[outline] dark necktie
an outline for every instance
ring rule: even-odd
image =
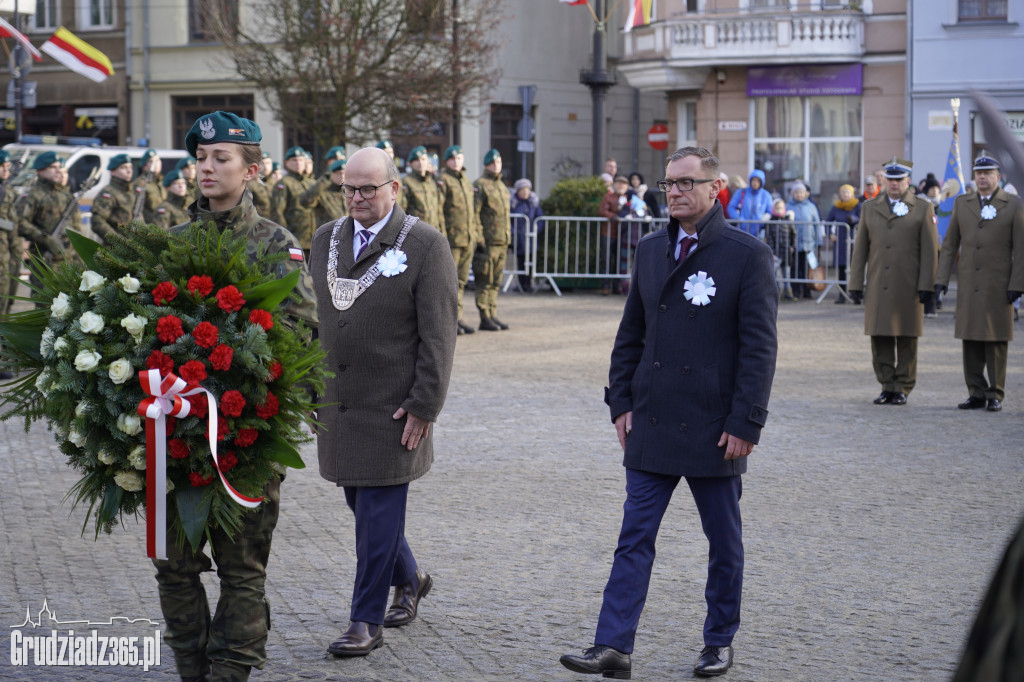
[[[357,234],[357,238],[359,241],[358,247],[355,254],[355,260],[358,260],[362,253],[373,239],[374,235],[370,230],[362,229]]]
[[[677,260],[677,265],[683,263],[688,255],[693,244],[697,241],[697,237],[685,237],[680,241],[679,254]]]

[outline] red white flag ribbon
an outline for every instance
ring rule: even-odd
[[[255,498],[242,495],[231,486],[220,469],[217,451],[217,403],[213,395],[201,386],[185,392],[188,383],[171,372],[161,379],[159,369],[151,369],[140,373],[140,382],[143,389],[148,395],[138,406],[137,413],[146,419],[147,475],[147,554],[150,558],[167,559],[166,545],[167,517],[167,483],[166,472],[167,440],[166,417],[186,418],[189,414],[190,404],[184,397],[205,392],[208,403],[208,438],[215,469],[230,497],[240,505],[253,509],[263,501],[263,497]]]

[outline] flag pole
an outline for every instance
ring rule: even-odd
[[[958,139],[958,116],[960,105],[960,98],[951,98],[950,102],[953,113],[953,132],[955,143],[956,162],[958,167],[962,169],[962,162],[960,157],[960,153]]]

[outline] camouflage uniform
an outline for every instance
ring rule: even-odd
[[[272,195],[272,202],[274,209],[283,220],[281,224],[285,227],[298,239],[302,249],[308,254],[313,234],[316,228],[312,211],[301,205],[300,196],[315,183],[311,178],[305,178],[293,172],[289,171],[274,188]]]
[[[0,218],[13,229],[0,231],[0,256],[6,252],[6,257],[0,258],[0,317],[9,313],[12,302],[7,296],[15,296],[20,274],[23,254],[22,247],[23,240],[18,233],[13,209],[14,203],[18,196],[18,191],[9,185],[4,189],[0,204]]]
[[[112,177],[110,182],[93,202],[91,222],[91,227],[94,233],[102,239],[113,233],[117,232],[119,227],[130,222],[135,198],[135,194],[129,182],[119,178]]]
[[[51,236],[69,205],[76,201],[74,195],[64,187],[57,186],[49,180],[38,176],[33,186],[25,197],[19,201],[16,208],[18,217],[17,225],[19,234],[28,241],[30,254],[51,261],[63,260],[65,256],[66,239]],[[76,206],[64,227],[77,230],[81,230],[81,221],[80,212]],[[34,274],[30,274],[30,283],[37,286],[41,284]]]
[[[416,173],[415,171],[408,174],[403,178],[401,191],[399,195],[399,204],[406,213],[417,217],[426,223],[438,229],[442,234],[446,234],[444,211],[445,195],[442,187],[436,177],[431,173]]]
[[[204,535],[199,551],[193,553],[190,547],[181,550],[174,541],[167,544],[168,560],[154,560],[162,611],[166,622],[165,639],[174,652],[178,673],[183,677],[195,677],[213,682],[245,682],[252,667],[262,669],[266,661],[266,642],[270,626],[270,608],[265,593],[266,568],[280,507],[280,480],[273,480],[264,488],[265,500],[258,508],[245,513],[242,528],[233,539],[217,527],[211,526],[209,539],[220,582],[220,599],[212,619],[200,574],[211,570],[212,561],[203,550],[206,540]],[[220,228],[248,238],[247,255],[253,261],[261,245],[269,253],[287,252],[298,247],[296,240],[283,228],[259,216],[253,206],[250,193],[246,191],[239,205],[227,211],[209,211],[207,198],[201,198],[188,208],[191,221],[213,222]],[[313,284],[303,260],[287,260],[276,266],[272,274],[280,278],[298,267],[304,272],[295,290],[302,298],[301,303],[285,302],[285,313],[316,328],[318,318]],[[184,223],[171,228],[171,233],[182,233],[191,223]]]
[[[247,188],[252,195],[252,202],[257,211],[260,216],[273,220],[271,205],[271,197],[270,192],[267,186],[262,180],[257,178],[252,180],[247,184]],[[194,197],[191,201],[186,204],[191,204],[195,199]]]
[[[142,174],[132,182],[132,187],[134,192],[132,208],[134,211],[134,202],[140,192],[145,192],[145,199],[143,203],[141,219],[148,223],[154,223],[157,209],[166,198],[167,193],[162,184],[163,175],[153,174],[151,178],[147,181],[147,174]]]
[[[198,199],[201,195],[198,189],[197,180],[194,178],[190,180],[186,179],[186,183],[187,187],[185,197],[185,206],[188,206]]]
[[[464,170],[459,172],[445,167],[442,173],[441,181],[444,187],[444,213],[445,229],[451,251],[457,267],[459,286],[458,295],[459,299],[458,312],[462,321],[462,298],[468,278],[474,248],[480,240],[480,229],[478,215],[476,211],[474,194],[475,190]]]
[[[314,222],[316,226],[335,221],[341,217],[347,216],[347,208],[340,186],[332,184],[329,173],[322,176],[299,197],[299,202],[304,208],[314,210]]]
[[[165,229],[189,221],[189,216],[186,208],[191,202],[187,201],[187,196],[182,197],[168,192],[166,199],[156,210],[152,223]]]
[[[473,269],[476,286],[476,304],[482,318],[495,319],[498,295],[508,250],[511,240],[510,205],[510,193],[500,174],[485,170],[483,175],[473,184],[476,191],[476,206],[482,230],[484,245],[476,249],[473,259]]]

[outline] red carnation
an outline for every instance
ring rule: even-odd
[[[207,372],[205,366],[201,361],[191,360],[180,366],[178,370],[178,375],[187,382],[191,384],[197,384],[207,378]]]
[[[190,472],[189,477],[192,487],[202,487],[208,485],[212,482],[213,478],[212,474],[206,477],[204,477],[197,472]]]
[[[260,309],[254,309],[249,316],[249,321],[260,326],[265,330],[271,329],[273,325],[272,316],[268,311]]]
[[[248,428],[244,428],[239,430],[238,434],[234,440],[235,445],[239,447],[247,447],[253,444],[257,440],[258,432],[256,429]]]
[[[178,290],[175,285],[170,282],[166,281],[157,285],[152,292],[153,298],[156,305],[164,305],[173,300],[178,295]]]
[[[230,369],[233,357],[233,349],[225,344],[221,344],[210,353],[210,363],[213,369],[220,371],[226,371]]]
[[[239,417],[246,404],[246,400],[238,390],[228,390],[221,396],[220,405],[220,410],[226,416]]]
[[[194,329],[192,333],[194,339],[197,345],[206,348],[210,348],[217,344],[218,340],[219,332],[218,328],[212,324],[204,321],[199,323]]]
[[[277,397],[272,393],[268,393],[267,400],[262,404],[257,406],[256,411],[258,416],[263,419],[267,419],[279,413],[279,402]]]
[[[191,276],[187,283],[187,290],[200,297],[206,297],[212,292],[213,286],[213,281],[209,276],[203,275]]]
[[[187,444],[182,439],[169,439],[167,443],[169,453],[173,459],[184,459],[190,454],[190,450]]]
[[[280,377],[283,372],[283,368],[280,362],[274,359],[268,369],[270,376],[269,381],[274,381]]]
[[[238,463],[238,459],[234,452],[228,452],[218,456],[219,464],[219,468],[221,472],[226,473]]]
[[[160,341],[167,344],[175,342],[180,337],[184,334],[180,318],[172,315],[160,317],[157,323],[157,335]]]
[[[190,408],[189,415],[202,419],[206,418],[208,411],[208,400],[205,394],[193,396],[187,399],[190,404]]]
[[[174,362],[171,357],[158,350],[154,350],[147,359],[147,369],[158,369],[162,375],[170,374],[174,369]]]
[[[240,292],[234,285],[230,285],[219,290],[216,295],[219,307],[226,312],[235,312],[241,309],[245,302]]]

